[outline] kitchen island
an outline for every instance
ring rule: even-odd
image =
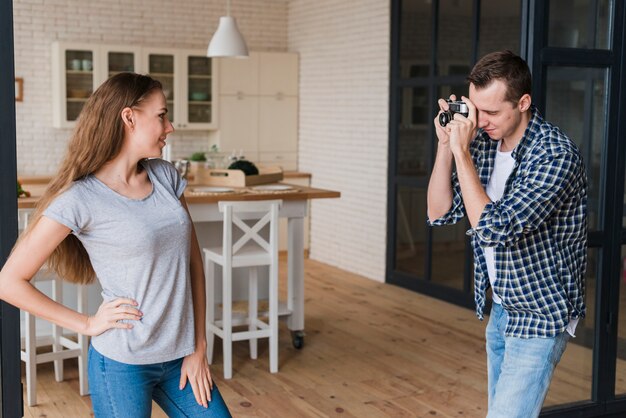
[[[185,197],[198,237],[200,247],[213,246],[220,237],[222,216],[218,209],[218,201],[245,201],[279,199],[283,201],[279,216],[288,220],[288,240],[287,247],[288,267],[287,304],[281,304],[280,314],[287,316],[287,325],[292,334],[292,340],[295,347],[299,348],[303,345],[304,317],[304,219],[307,215],[309,199],[340,198],[340,192],[296,185],[284,190],[258,190],[253,187],[241,188],[232,188],[232,192],[202,192],[202,185],[190,184],[185,192]],[[18,208],[22,211],[28,211],[33,209],[46,186],[49,177],[19,177],[24,189],[31,192],[31,197],[18,198]],[[242,298],[245,294],[245,288],[233,286],[233,295]],[[90,312],[99,306],[99,302],[93,301],[90,292]],[[276,183],[276,185],[288,185],[288,183]],[[216,288],[217,295],[221,295],[221,291]]]

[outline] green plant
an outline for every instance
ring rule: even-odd
[[[30,197],[30,192],[27,191],[23,189],[19,181],[17,181],[17,196],[18,198],[22,196],[22,195],[26,197]]]
[[[190,156],[189,161],[203,162],[207,161],[206,153],[204,152],[195,152]]]

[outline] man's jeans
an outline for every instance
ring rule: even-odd
[[[527,339],[512,337],[506,337],[504,333],[507,322],[507,314],[500,304],[493,303],[489,320],[486,330],[486,343],[488,374],[488,413],[487,418],[530,418],[539,416],[554,370],[564,351],[570,335],[566,332],[551,338],[531,338]]]
[[[211,392],[211,400],[206,409],[197,403],[191,389],[191,385],[188,380],[183,390],[179,389],[182,359],[162,363],[142,365],[134,365],[117,362],[102,355],[91,346],[89,347],[88,376],[94,413],[96,418],[150,418],[153,398],[169,417],[196,417],[227,418],[231,416],[215,384]]]

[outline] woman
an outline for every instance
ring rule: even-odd
[[[229,411],[212,381],[206,356],[205,305],[205,285],[200,251],[183,194],[186,183],[171,164],[159,158],[167,136],[173,129],[160,83],[147,76],[130,73],[121,73],[109,79],[96,90],[84,107],[58,174],[41,199],[29,226],[18,242],[0,274],[0,299],[63,327],[93,337],[89,352],[89,382],[95,417],[150,417],[153,398],[171,417],[229,417]],[[29,281],[46,261],[62,277],[70,282],[89,283],[97,277],[102,286],[104,301],[94,316],[86,316],[53,301],[35,288]]]

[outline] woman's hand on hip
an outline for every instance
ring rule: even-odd
[[[100,335],[107,330],[113,328],[131,329],[134,326],[130,323],[119,321],[123,320],[140,320],[144,314],[134,306],[139,305],[135,300],[127,298],[118,298],[111,301],[103,302],[94,316],[88,316],[85,335],[94,336]]]
[[[207,408],[208,404],[211,400],[211,392],[213,384],[206,354],[206,350],[197,350],[197,351],[185,357],[181,367],[181,375],[179,389],[182,390],[185,386],[188,379],[197,403]]]

